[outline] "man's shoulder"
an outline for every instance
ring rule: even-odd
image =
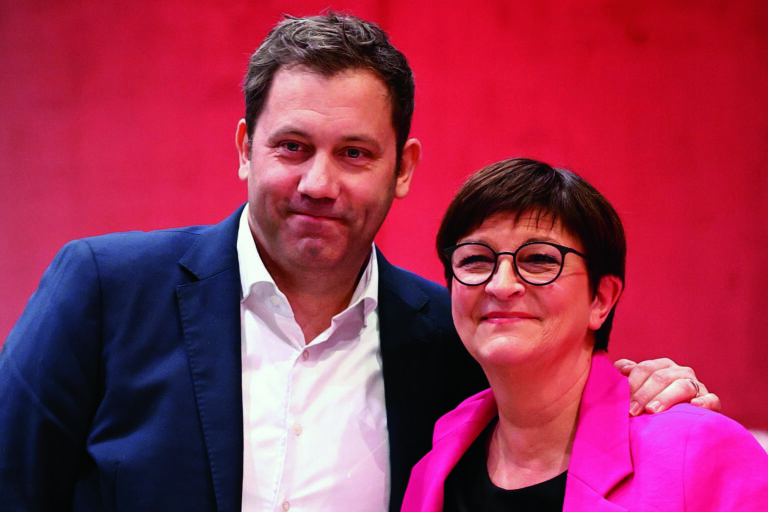
[[[132,231],[116,232],[82,238],[74,240],[69,244],[85,244],[94,250],[105,251],[118,251],[128,249],[155,249],[172,248],[179,245],[188,246],[204,231],[211,228],[211,225],[197,225],[193,226],[179,227],[147,231]]]
[[[143,259],[154,260],[168,258],[178,259],[194,244],[202,237],[206,237],[206,242],[219,244],[226,243],[235,246],[238,221],[242,206],[232,214],[217,224],[204,224],[147,231],[134,231],[116,232],[74,240],[68,243],[64,248],[73,247],[85,248],[98,258],[117,259],[139,260]]]
[[[377,257],[379,269],[379,312],[382,324],[389,327],[393,325],[402,326],[405,319],[415,314],[414,318],[420,318],[420,325],[424,330],[421,337],[436,337],[442,339],[452,338],[456,336],[451,317],[450,302],[450,297],[446,288],[405,269],[392,265],[379,253]],[[461,345],[457,340],[456,345]]]
[[[192,251],[220,254],[215,259],[227,258],[236,260],[236,236],[240,209],[219,223],[208,225],[195,225],[148,231],[135,231],[117,232],[77,239],[69,242],[60,250],[54,262],[82,262],[86,265],[94,265],[100,273],[143,271],[149,268],[163,269],[170,265],[178,266],[179,261]],[[229,257],[229,253],[235,256]]]
[[[105,263],[123,261],[136,261],[161,260],[168,258],[179,259],[209,226],[202,225],[149,231],[131,231],[111,233],[72,240],[63,247],[62,252],[81,252],[90,253],[94,259]]]
[[[449,303],[450,299],[448,291],[445,286],[418,275],[413,272],[401,267],[392,264],[386,260],[380,250],[378,254],[378,259],[381,288],[398,293],[407,293],[409,290],[421,292],[433,299],[437,299],[441,302]]]

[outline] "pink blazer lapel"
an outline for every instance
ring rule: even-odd
[[[625,512],[629,509],[609,501],[599,492],[586,483],[575,477],[569,473],[567,483],[565,500],[563,508],[564,512],[573,511],[582,511],[587,510],[591,512]]]
[[[630,448],[629,429],[629,385],[604,354],[597,353],[593,358],[590,374],[583,394],[579,412],[578,427],[568,471],[564,511],[581,510],[620,511],[625,509],[609,502],[605,499],[613,489],[633,472]]]
[[[441,512],[443,507],[444,483],[451,470],[455,467],[461,457],[497,413],[496,405],[490,388],[467,399],[455,409],[444,416],[437,422],[433,439],[433,449],[413,469],[405,497],[402,512]]]

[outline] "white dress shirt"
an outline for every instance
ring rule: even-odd
[[[247,205],[240,219],[237,246],[242,289],[241,314],[243,408],[244,426],[243,511],[337,511],[346,510],[382,512],[387,510],[389,499],[389,453],[377,310],[378,271],[374,249],[347,309],[335,316],[330,327],[306,344],[286,297],[276,286],[260,258],[248,225]]]

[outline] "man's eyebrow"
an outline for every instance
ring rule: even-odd
[[[375,151],[380,152],[381,150],[381,145],[379,141],[375,137],[359,134],[361,135],[351,135],[347,136],[342,139],[344,143],[362,143],[371,146]]]
[[[306,132],[298,128],[291,126],[287,126],[279,129],[271,133],[267,138],[267,142],[271,144],[277,142],[281,138],[287,136],[293,136],[305,138],[308,138],[309,136]]]

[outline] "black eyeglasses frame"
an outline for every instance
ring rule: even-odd
[[[558,279],[561,274],[565,264],[565,258],[567,254],[572,253],[578,255],[586,260],[587,256],[577,250],[551,242],[543,241],[533,241],[522,244],[515,252],[505,251],[497,252],[490,245],[480,242],[465,242],[444,249],[442,253],[446,256],[451,269],[451,276],[464,286],[480,286],[489,282],[495,274],[498,268],[499,257],[503,255],[508,255],[512,256],[514,271],[524,282],[533,286],[545,286],[551,284]],[[560,268],[555,276],[549,281],[542,283],[532,282],[525,278],[519,270],[517,264],[516,255],[522,249],[528,246],[537,244],[544,244],[558,249],[562,257]],[[494,265],[493,269],[487,278],[481,282],[472,284],[466,283],[457,277],[452,260],[453,253],[459,248],[468,245],[476,245],[483,246],[490,250],[494,256]]]

